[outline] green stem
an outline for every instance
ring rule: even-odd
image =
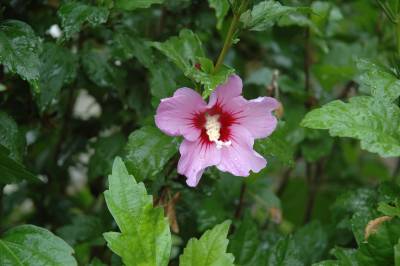
[[[225,39],[223,47],[219,55],[216,63],[214,68],[214,72],[217,72],[221,66],[228,51],[232,44],[232,39],[238,25],[240,17],[240,14],[234,14],[232,20],[227,34]]]
[[[242,14],[247,8],[249,0],[242,0],[242,1],[238,9],[233,8],[233,17],[226,36],[225,38],[223,47],[219,55],[213,71],[215,73],[218,71],[222,64],[229,49],[232,45],[233,38],[239,24],[240,18]]]
[[[395,26],[396,26],[396,31],[397,47],[397,53],[399,57],[400,55],[400,23],[398,18],[397,21],[397,22]]]

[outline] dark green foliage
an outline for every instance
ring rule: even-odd
[[[0,3],[0,265],[67,265],[226,266],[295,265],[340,266],[400,266],[400,58],[400,0],[363,1],[229,0],[190,1],[186,0],[35,0],[25,1],[5,0]],[[184,176],[177,173],[181,137],[168,136],[155,127],[154,116],[160,102],[181,87],[193,88],[207,101],[214,89],[234,72],[243,79],[243,97],[250,99],[265,96],[276,97],[283,106],[274,112],[279,121],[277,128],[269,137],[255,140],[254,149],[268,160],[267,167],[247,177],[237,177],[212,167],[206,170],[197,188],[187,187]]]

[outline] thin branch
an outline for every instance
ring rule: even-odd
[[[242,186],[241,184],[241,189],[239,198],[239,202],[235,211],[234,217],[236,218],[234,219],[239,219],[241,216],[243,210],[244,204],[244,196],[246,192],[247,187],[245,182],[243,180]]]

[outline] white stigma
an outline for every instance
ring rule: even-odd
[[[205,126],[206,132],[208,136],[210,141],[215,142],[217,146],[217,149],[221,149],[224,146],[229,146],[231,145],[231,141],[223,141],[219,140],[220,138],[221,123],[219,121],[219,115],[211,115],[207,114],[205,115],[206,121]]]

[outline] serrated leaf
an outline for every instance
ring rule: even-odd
[[[400,96],[400,80],[389,70],[375,64],[370,61],[363,59],[357,61],[357,66],[360,72],[362,72],[360,79],[363,85],[367,86],[371,89],[371,93],[374,97],[383,98],[393,102],[396,99]]]
[[[228,0],[208,0],[209,4],[211,8],[215,9],[215,11],[217,19],[217,29],[221,29],[223,21],[229,10],[230,6]]]
[[[80,2],[68,2],[63,4],[58,11],[58,15],[61,19],[61,23],[64,33],[66,39],[71,38],[75,33],[79,32],[84,24],[86,23],[92,27],[94,27],[107,21],[109,13],[108,9],[104,7],[100,7],[88,5]]]
[[[15,20],[7,20],[0,23],[0,64],[2,64],[11,72],[16,73],[23,79],[28,81],[38,93],[39,89],[39,84],[38,86],[40,64],[39,55],[41,47],[40,39],[36,36],[32,28],[27,24],[21,21]]]
[[[207,98],[218,85],[226,82],[228,78],[234,71],[234,70],[226,66],[221,66],[219,70],[215,73],[212,61],[206,58],[202,46],[201,42],[197,35],[191,31],[186,29],[182,29],[178,37],[173,37],[162,43],[156,42],[152,44],[181,69],[185,76],[191,79],[196,83],[201,83],[204,87],[203,97]]]
[[[77,62],[77,57],[68,50],[51,43],[47,43],[43,45],[43,50],[40,56],[40,59],[42,63],[40,69],[40,78],[39,82],[41,90],[37,100],[41,111],[44,111],[49,104],[54,100],[57,99],[63,85],[71,82],[76,78]]]
[[[159,266],[168,265],[169,257],[171,250],[171,234],[169,228],[168,220],[164,216],[163,209],[159,207],[154,208],[152,195],[148,195],[143,183],[137,183],[134,177],[128,174],[124,164],[120,158],[116,158],[113,165],[112,173],[109,177],[109,190],[105,191],[105,197],[108,208],[121,231],[120,233],[114,232],[110,232],[103,234],[106,240],[109,248],[115,253],[122,258],[123,262],[128,266],[135,265],[140,265]]]
[[[337,100],[329,103],[320,108],[313,110],[306,115],[301,124],[302,126],[317,129],[328,129],[331,136],[347,137],[358,138],[361,142],[361,147],[366,150],[377,153],[383,157],[396,156],[400,155],[400,133],[399,129],[400,121],[400,111],[398,106],[369,96],[352,97],[347,104],[339,100]]]
[[[126,151],[125,159],[128,169],[136,176],[138,180],[152,179],[163,170],[164,167],[167,163],[178,151],[178,139],[167,136],[154,127],[147,126],[135,131],[129,136],[129,139],[125,149]]]
[[[302,7],[296,7],[282,6],[279,2],[272,0],[266,0],[255,5],[252,9],[245,12],[241,15],[240,20],[243,24],[243,27],[255,31],[262,31],[267,29],[279,20],[282,16],[301,11],[306,11],[309,9]]]
[[[154,47],[155,47],[159,50],[180,68],[184,72],[193,67],[198,63],[197,57],[206,57],[202,47],[202,44],[198,36],[190,30],[186,29],[180,30],[179,36],[175,36],[170,38],[166,41],[162,43],[157,42],[153,43]]]
[[[115,0],[115,7],[121,9],[128,11],[130,11],[141,8],[147,8],[151,6],[153,4],[160,4],[164,2],[164,0]]]
[[[23,225],[10,229],[9,231],[5,232],[0,240],[0,265],[21,265],[32,266],[47,265],[51,266],[68,265],[77,265],[77,263],[72,255],[74,251],[71,247],[67,245],[64,241],[47,230],[33,225]]]
[[[190,239],[182,254],[179,259],[179,266],[225,266],[234,265],[234,258],[232,254],[226,252],[229,240],[227,238],[228,232],[230,225],[230,221],[225,221],[225,222],[216,226],[212,229],[207,231],[202,235],[200,239],[194,238]]]

